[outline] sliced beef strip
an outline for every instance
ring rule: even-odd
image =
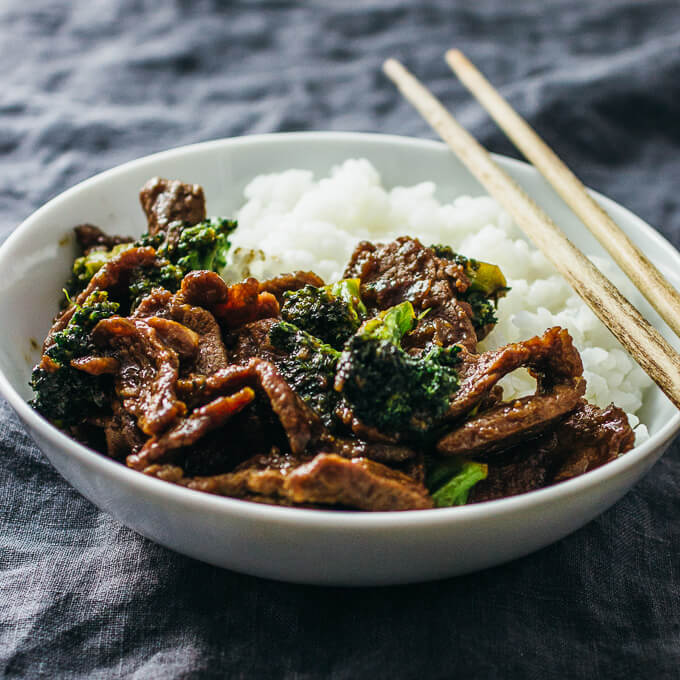
[[[242,282],[229,286],[227,300],[214,308],[215,315],[223,326],[232,329],[237,328],[246,323],[262,318],[279,318],[279,305],[273,294],[259,291],[259,284],[256,279],[250,278]]]
[[[277,472],[262,471],[258,473],[250,472],[244,474],[228,473],[210,476],[185,477],[183,468],[170,464],[150,465],[143,472],[148,475],[166,481],[182,485],[192,489],[209,493],[232,496],[245,500],[264,504],[303,508],[320,509],[324,506],[312,504],[297,504],[284,497],[275,495],[263,495],[249,492],[247,482],[249,478],[254,488],[260,488],[267,491],[273,491],[278,481],[282,480],[282,476]]]
[[[206,379],[202,386],[203,397],[207,399],[221,394],[233,392],[237,388],[249,386],[254,388],[265,397],[284,430],[291,450],[293,454],[301,454],[321,440],[325,435],[325,431],[319,418],[291,388],[272,363],[258,358],[251,358],[246,365],[239,366],[233,365],[219,371]]]
[[[76,298],[72,305],[64,310],[55,318],[52,326],[43,344],[43,353],[53,344],[53,335],[64,329],[72,317],[78,305],[82,305],[89,296],[96,291],[105,291],[109,292],[111,299],[127,298],[127,290],[131,275],[140,268],[158,264],[154,249],[149,247],[127,249],[100,268],[90,281],[88,285]]]
[[[187,184],[177,180],[171,180],[155,177],[145,184],[140,192],[140,201],[147,218],[149,234],[154,235],[160,231],[165,231],[169,224],[177,221],[192,225],[196,224],[206,219],[205,197],[201,186],[194,184]]]
[[[153,437],[146,442],[139,452],[128,456],[126,461],[128,466],[134,469],[142,470],[151,464],[163,459],[167,453],[182,448],[190,446],[206,435],[210,431],[221,427],[238,412],[254,400],[254,393],[251,388],[246,387],[232,395],[219,397],[205,405],[196,409],[187,417],[180,420],[172,427],[159,436]]]
[[[245,324],[239,328],[226,334],[225,339],[231,361],[238,364],[243,364],[253,357],[261,358],[275,363],[283,358],[281,351],[274,347],[269,340],[269,334],[272,327],[279,319],[267,318]]]
[[[243,464],[233,472],[206,478],[187,479],[179,482],[190,488],[240,498],[258,497],[261,501],[278,503],[283,498],[297,505],[318,504],[363,510],[382,511],[432,508],[432,501],[424,486],[405,474],[365,458],[346,459],[335,454],[321,453],[308,460],[282,455],[256,457]]]
[[[189,272],[183,279],[181,284],[180,295],[183,300],[190,305],[194,305],[209,309],[213,308],[218,304],[226,302],[229,292],[229,288],[226,283],[217,273],[202,270]]]
[[[286,477],[284,488],[285,495],[296,503],[319,503],[373,511],[411,510],[433,508],[432,500],[424,486],[409,476],[366,458],[347,459],[333,454],[320,453],[309,462],[298,467]]]
[[[635,442],[635,435],[623,410],[611,404],[604,410],[582,400],[579,408],[562,423],[555,433],[556,444],[564,455],[556,456],[562,460],[551,481],[556,483],[579,475],[605,464],[631,449]]]
[[[577,408],[568,416],[537,439],[521,443],[498,457],[489,460],[488,476],[471,490],[469,502],[480,502],[520,494],[571,478],[603,465],[631,449],[634,444],[634,434],[623,411],[612,405],[603,410],[581,399]]]
[[[472,409],[483,399],[487,399],[491,391],[502,377],[523,366],[529,368],[539,382],[539,392],[547,393],[554,384],[573,384],[574,379],[582,376],[583,368],[580,356],[567,330],[554,326],[543,334],[522,342],[510,344],[495,350],[478,355],[463,350],[460,355],[461,362],[456,367],[461,383],[458,391],[454,394],[447,413],[447,419],[454,420]]]
[[[437,444],[437,451],[444,455],[473,455],[480,451],[486,454],[500,450],[508,449],[521,439],[529,439],[547,428],[556,420],[575,409],[585,391],[585,380],[576,377],[574,384],[556,385],[548,394],[538,394],[499,404],[465,421],[461,426],[444,436]]]
[[[175,482],[196,490],[222,495],[244,498],[254,495],[270,498],[273,503],[283,497],[282,492],[285,476],[296,467],[310,459],[310,456],[297,456],[282,454],[278,448],[274,447],[267,453],[250,457],[231,472],[210,476],[184,477],[182,468],[170,470],[165,466],[151,466],[143,471],[154,476],[173,477]]]
[[[347,278],[360,278],[362,299],[370,311],[383,310],[405,301],[410,301],[418,315],[429,309],[404,344],[411,351],[422,350],[429,342],[443,347],[459,343],[472,351],[476,348],[477,338],[472,321],[472,311],[469,305],[456,298],[467,290],[470,284],[462,266],[452,261],[437,257],[433,249],[424,247],[417,239],[402,237],[387,244],[359,243],[343,275]]]
[[[182,324],[163,317],[153,316],[145,319],[145,322],[154,329],[161,340],[166,346],[175,351],[180,360],[187,361],[194,359],[198,352],[199,342],[199,335]]]
[[[408,299],[420,311],[438,305],[456,295],[465,292],[469,286],[469,281],[462,266],[451,261],[438,258],[432,249],[424,247],[419,241],[405,236],[386,244],[375,244],[365,241],[357,246],[344,272],[344,278],[360,278],[362,299],[368,308],[384,310]]]
[[[90,281],[85,290],[80,293],[76,299],[77,304],[84,302],[91,293],[101,290],[108,291],[114,298],[122,293],[126,293],[131,275],[142,267],[147,267],[161,264],[156,257],[155,250],[150,247],[135,247],[123,251],[99,269]]]
[[[253,278],[228,286],[216,273],[204,271],[196,271],[188,273],[183,279],[180,292],[181,298],[189,304],[205,307],[213,313],[221,325],[229,329],[234,329],[257,319],[279,316],[279,306],[275,296],[268,292],[260,292],[258,281]]]
[[[132,414],[125,409],[119,399],[114,399],[112,403],[112,414],[105,424],[104,429],[107,451],[108,455],[115,460],[124,461],[127,456],[140,450],[146,440],[145,436],[137,426],[136,420]]]
[[[175,387],[178,378],[179,360],[177,354],[163,343],[154,329],[142,320],[114,316],[100,321],[93,330],[93,340],[98,347],[109,349],[121,366],[115,377],[115,389],[117,397],[122,400],[123,405],[137,420],[138,427],[147,435],[157,435],[172,425],[176,419],[186,414],[186,406],[176,395]]]
[[[416,354],[433,345],[443,347],[459,344],[474,353],[479,339],[474,329],[472,321],[472,311],[467,302],[452,298],[434,308],[423,318],[418,320],[414,328],[403,340],[403,346],[409,353]]]
[[[297,271],[289,274],[284,274],[268,280],[259,283],[259,292],[264,292],[271,293],[277,300],[281,304],[283,300],[283,293],[290,291],[295,291],[300,289],[307,285],[317,287],[322,287],[326,284],[320,277],[313,272]]]
[[[181,296],[172,294],[162,289],[156,289],[148,296],[144,298],[133,314],[134,318],[158,317],[171,320],[189,329],[198,336],[197,348],[192,361],[182,366],[181,377],[187,377],[193,375],[209,376],[221,369],[226,368],[229,364],[220,329],[213,315],[207,310],[203,308],[186,304]]]
[[[94,250],[110,250],[115,246],[125,243],[129,243],[135,241],[132,237],[113,235],[109,235],[104,232],[97,226],[90,224],[82,224],[74,227],[76,241],[81,252],[85,255]]]
[[[120,367],[118,361],[114,357],[91,356],[86,356],[70,360],[70,366],[76,369],[95,376],[108,374],[112,375],[118,372]]]
[[[231,364],[219,370],[210,375],[194,374],[179,379],[177,383],[177,389],[183,400],[188,400],[194,403],[205,403],[215,397],[231,393],[250,383],[252,379],[252,373],[247,367]]]
[[[171,310],[175,303],[176,299],[174,294],[162,288],[155,288],[147,296],[142,299],[132,315],[133,318],[138,318],[142,319],[154,316],[168,318],[172,318]],[[180,299],[179,304],[184,302]]]
[[[504,462],[488,466],[487,478],[477,483],[470,491],[468,498],[468,503],[475,503],[517,495],[547,486],[550,482],[548,459],[548,453],[534,442],[539,440],[533,440],[528,447],[524,447],[521,452],[509,457],[505,457]]]
[[[392,442],[366,441],[352,437],[328,436],[322,439],[319,447],[328,453],[334,453],[346,458],[354,458],[363,457],[383,463],[399,464],[417,457],[417,452],[411,447]]]
[[[286,433],[292,454],[301,454],[324,435],[323,426],[318,417],[292,389],[280,374],[274,365],[264,360],[255,358],[248,363],[248,367],[256,377],[258,385],[265,394]]]

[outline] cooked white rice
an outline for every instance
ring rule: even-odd
[[[512,290],[499,303],[497,327],[479,346],[482,351],[543,333],[549,326],[567,327],[580,351],[584,365],[588,400],[604,408],[612,401],[627,412],[632,426],[636,426],[637,444],[649,437],[646,428],[635,415],[642,402],[643,392],[652,382],[542,255],[528,243],[506,213],[489,197],[459,197],[452,203],[440,203],[435,197],[436,184],[427,181],[411,187],[384,188],[377,170],[366,160],[349,160],[331,170],[330,176],[316,181],[310,171],[294,170],[255,177],[245,189],[246,202],[238,213],[239,226],[232,237],[232,256],[225,275],[236,280],[248,275],[264,278],[295,270],[313,270],[328,282],[339,279],[356,243],[363,239],[384,242],[406,235],[419,238],[424,244],[445,243],[464,255],[500,265]],[[517,371],[503,380],[506,399],[529,393],[536,384],[525,370]],[[604,259],[591,258],[627,296],[636,296],[628,281]]]

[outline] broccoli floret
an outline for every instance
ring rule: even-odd
[[[496,314],[497,306],[497,302],[486,297],[482,293],[476,292],[471,292],[462,297],[472,307],[472,320],[475,330],[479,331],[490,325],[495,325],[498,320]]]
[[[488,468],[486,464],[465,460],[460,457],[435,461],[428,461],[426,479],[426,484],[436,507],[447,507],[467,504],[469,493],[473,486],[487,477]]]
[[[356,332],[366,311],[360,297],[359,286],[359,279],[346,279],[331,285],[319,288],[307,285],[298,290],[284,293],[284,302],[281,309],[281,315],[284,320],[295,325],[337,349],[341,349],[346,341]]]
[[[335,386],[347,400],[356,416],[363,422],[387,433],[410,433],[414,435],[423,435],[433,428],[447,409],[451,396],[459,386],[457,374],[452,365],[460,347],[438,348],[420,357],[410,356],[399,347],[386,340],[374,340],[357,335],[351,339],[339,362]]]
[[[379,313],[376,317],[370,319],[363,323],[358,332],[363,338],[378,340],[385,340],[391,342],[396,345],[400,344],[401,340],[413,327],[416,319],[414,310],[412,305],[408,300]]]
[[[498,266],[466,257],[454,252],[451,247],[442,245],[430,246],[438,257],[450,260],[463,267],[467,276],[470,280],[470,285],[468,289],[460,298],[471,305],[473,313],[473,324],[476,330],[480,330],[489,325],[497,323],[496,311],[498,299],[504,296],[510,289],[504,276]]]
[[[319,416],[327,428],[334,429],[336,425],[335,411],[341,397],[334,389],[334,383],[337,363],[341,353],[305,331],[286,321],[281,321],[272,326],[269,335],[269,339],[272,345],[286,353],[286,357],[278,362],[277,366],[288,383],[295,391]]]
[[[183,278],[185,273],[181,268],[168,262],[167,260],[161,260],[160,266],[145,267],[141,268],[134,273],[129,283],[128,288],[130,311],[134,311],[144,297],[148,295],[152,289],[160,287],[165,289],[173,293],[179,290]]]
[[[87,416],[108,402],[111,385],[110,376],[94,376],[73,368],[70,364],[71,360],[91,354],[95,349],[91,335],[92,330],[99,321],[117,313],[119,304],[109,301],[107,291],[98,291],[89,296],[82,306],[78,306],[65,328],[53,335],[53,343],[47,350],[40,364],[33,369],[30,384],[34,391],[34,399],[30,402],[40,413],[60,427],[82,422]]]
[[[68,297],[73,298],[80,292],[86,288],[88,283],[101,267],[115,257],[125,250],[136,245],[128,242],[114,246],[111,250],[102,249],[92,250],[89,253],[78,258],[73,262],[71,277],[65,287]]]
[[[227,261],[227,252],[230,246],[228,235],[236,229],[237,221],[220,218],[211,218],[193,226],[183,227],[176,223],[169,226],[168,235],[163,244],[157,247],[157,254],[183,270],[185,274],[195,270],[207,270],[219,272],[223,269]]]
[[[460,347],[456,346],[445,348],[437,347],[420,356],[410,356],[400,346],[400,340],[411,328],[416,319],[409,301],[388,310],[375,319],[367,321],[347,343],[337,366],[335,388],[345,399],[359,420],[386,433],[398,433],[421,438],[434,428],[448,407],[451,395],[458,389],[459,381],[455,368]]]
[[[163,246],[168,236],[167,231],[159,231],[155,234],[145,233],[132,245],[135,247],[152,247],[157,251]],[[178,231],[182,224],[178,222],[168,227],[168,231],[173,230],[176,225]]]
[[[208,270],[218,272],[224,268],[230,243],[227,237],[237,226],[236,221],[219,218],[211,218],[193,226],[184,226],[179,222],[172,223],[167,230],[153,235],[145,234],[133,245],[138,246],[150,246],[155,248],[160,265],[142,269],[132,279],[129,285],[130,306],[132,311],[153,288],[161,287],[171,292],[178,291],[184,276],[192,270]]]
[[[410,356],[400,346],[401,338],[412,329],[416,319],[411,302],[404,302],[363,323],[346,343],[342,352],[286,320],[273,325],[268,336],[272,345],[286,353],[285,357],[277,362],[279,369],[291,386],[321,418],[326,427],[333,430],[339,425],[337,413],[340,407],[348,407],[358,419],[385,432],[409,434],[419,436],[428,432],[447,409],[450,396],[458,387],[458,378],[454,367],[458,361],[459,347],[443,348],[438,347],[419,357]]]
[[[145,234],[133,243],[120,244],[109,250],[94,250],[74,261],[71,277],[66,286],[68,296],[73,297],[86,288],[87,284],[100,268],[123,251],[130,248],[152,246],[156,251],[161,265],[144,270],[130,284],[130,297],[132,309],[154,287],[161,286],[175,293],[184,275],[193,270],[210,270],[218,272],[224,268],[230,243],[227,237],[237,226],[236,221],[219,218],[211,218],[193,226],[184,227],[180,222],[172,223],[166,231],[160,231],[153,235]]]

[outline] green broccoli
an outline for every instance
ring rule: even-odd
[[[125,250],[136,245],[132,243],[124,243],[114,246],[111,250],[101,249],[96,249],[76,259],[73,264],[71,276],[66,284],[65,289],[68,297],[72,298],[86,288],[88,283],[101,267],[115,257]]]
[[[486,478],[488,473],[488,468],[486,464],[469,461],[456,457],[435,461],[428,461],[428,467],[426,477],[426,485],[431,494],[436,507],[447,507],[467,504],[469,492],[476,483]]]
[[[284,302],[281,308],[281,315],[284,320],[295,325],[337,349],[341,349],[346,341],[356,332],[366,311],[360,297],[359,287],[360,283],[359,279],[345,279],[331,285],[319,288],[309,285],[297,290],[284,293]]]
[[[185,272],[179,267],[168,262],[167,260],[161,259],[160,266],[144,267],[135,271],[131,277],[128,286],[128,295],[130,312],[134,311],[144,297],[148,295],[152,289],[160,287],[165,289],[173,293],[179,290]]]
[[[437,347],[420,356],[409,355],[400,347],[400,340],[415,324],[415,314],[409,301],[384,311],[380,316],[366,322],[347,343],[337,365],[335,388],[346,400],[356,417],[365,424],[374,426],[383,432],[423,438],[436,426],[448,407],[451,395],[459,388],[459,382],[455,367],[459,360],[460,346],[445,348]]]
[[[90,355],[95,349],[91,335],[92,330],[99,321],[117,313],[120,305],[109,300],[107,291],[98,291],[89,296],[82,306],[78,306],[64,329],[54,334],[53,343],[46,351],[42,362],[33,369],[30,384],[34,392],[34,399],[30,402],[33,407],[59,427],[63,427],[81,422],[90,414],[108,403],[111,386],[110,376],[95,376],[73,368],[70,360]]]
[[[340,352],[309,333],[286,321],[281,321],[272,326],[269,335],[270,344],[286,353],[286,357],[277,362],[277,366],[288,383],[295,391],[319,416],[326,427],[332,430],[337,425],[335,411],[340,401],[340,396],[334,389],[334,383],[337,363],[340,356]]]
[[[71,277],[66,286],[67,293],[71,298],[84,289],[97,271],[105,264],[124,250],[134,247],[150,246],[155,248],[161,265],[142,272],[131,282],[130,289],[131,308],[135,307],[139,300],[154,287],[161,286],[173,292],[177,290],[184,275],[193,270],[208,270],[220,272],[226,264],[227,252],[230,246],[228,235],[238,226],[235,221],[222,218],[211,218],[193,226],[185,226],[178,222],[172,223],[166,231],[160,231],[153,235],[145,234],[133,243],[126,243],[114,246],[111,250],[95,250],[74,260]]]
[[[178,267],[186,273],[196,270],[207,270],[219,272],[225,267],[227,260],[227,252],[231,245],[228,237],[237,227],[237,221],[217,217],[208,219],[193,226],[183,226],[178,223],[171,224],[168,229],[167,236],[162,244],[156,248],[158,255]]]
[[[380,313],[375,317],[365,321],[359,329],[359,333],[362,337],[377,340],[386,340],[398,346],[402,339],[414,326],[416,319],[414,310],[412,305],[409,301],[405,301]]]
[[[123,298],[123,312],[134,310],[142,299],[154,288],[160,287],[175,293],[179,288],[185,272],[182,268],[159,256],[156,265],[140,268],[133,272],[128,283],[127,298],[127,304]],[[109,250],[103,250],[93,251],[75,261],[73,267],[72,276],[65,288],[65,300],[63,306],[67,307],[72,297],[83,290],[97,271],[105,264],[127,249],[147,244],[148,239],[144,238],[135,243],[120,244]]]
[[[129,285],[130,308],[134,310],[139,303],[153,288],[161,287],[171,292],[178,291],[184,276],[191,271],[200,270],[220,271],[224,268],[230,243],[227,237],[238,225],[235,221],[222,218],[211,218],[193,226],[184,226],[178,222],[172,223],[166,231],[157,233],[153,236],[145,235],[133,245],[155,247],[159,265],[142,269],[133,276]]]
[[[469,258],[454,252],[449,246],[439,245],[430,246],[438,257],[449,260],[464,267],[465,273],[470,280],[470,285],[468,289],[460,298],[471,305],[473,313],[473,324],[476,330],[482,330],[487,326],[497,323],[496,311],[498,299],[502,297],[510,290],[507,286],[507,282],[499,267],[495,265]]]

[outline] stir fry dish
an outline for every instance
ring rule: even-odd
[[[309,508],[384,511],[454,506],[512,496],[566,480],[609,462],[633,447],[634,434],[623,411],[612,404],[604,410],[586,402],[582,360],[566,329],[551,327],[542,335],[479,354],[476,344],[495,328],[497,305],[508,289],[505,278],[496,265],[463,257],[447,246],[403,237],[388,243],[359,242],[340,280],[328,283],[312,272],[298,271],[262,281],[251,278],[230,285],[221,278],[236,221],[207,217],[202,187],[154,177],[141,190],[141,203],[148,220],[148,232],[138,239],[107,235],[91,224],[74,228],[81,253],[65,286],[65,302],[45,340],[41,360],[32,371],[33,407],[52,423],[82,443],[138,472],[195,490],[263,503]],[[526,368],[536,380],[535,394],[505,402],[499,380],[519,368]]]

